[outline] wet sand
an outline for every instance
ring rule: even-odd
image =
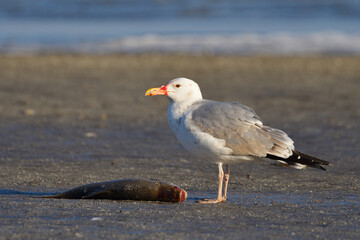
[[[0,56],[0,239],[167,239],[359,239],[360,235],[360,57],[265,57],[162,55],[59,55]],[[194,202],[203,197],[215,197],[217,186],[217,168],[215,164],[207,163],[189,156],[180,146],[167,125],[166,114],[168,100],[164,97],[144,97],[145,90],[162,84],[178,76],[190,77],[198,82],[205,98],[223,101],[237,101],[253,107],[265,124],[285,130],[294,141],[297,149],[333,163],[326,173],[315,169],[297,170],[274,166],[265,161],[231,165],[231,172],[228,203],[213,205],[199,205]],[[188,201],[178,204],[123,201],[46,199],[36,198],[37,195],[59,192],[87,183],[137,177],[161,180],[179,185],[189,193]]]

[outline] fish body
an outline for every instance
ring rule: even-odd
[[[56,195],[46,196],[46,198],[80,199],[99,199],[122,200],[149,201],[179,202],[186,200],[187,196],[186,191],[174,185],[154,180],[142,179],[122,179],[120,180],[116,180],[104,182],[93,183],[80,186]]]

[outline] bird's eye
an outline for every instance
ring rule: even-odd
[[[179,84],[176,84],[175,87],[178,88],[182,85]]]

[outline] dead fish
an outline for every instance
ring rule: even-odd
[[[75,199],[100,199],[123,200],[150,201],[179,202],[185,201],[187,197],[187,192],[175,185],[154,180],[142,179],[123,179],[119,180],[116,180],[104,182],[93,183],[80,186],[56,195],[44,196],[44,198],[52,198]]]

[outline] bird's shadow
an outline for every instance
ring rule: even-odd
[[[40,196],[38,197],[45,196],[49,196],[54,195],[59,193],[57,192],[50,192],[52,193],[40,192],[24,191],[20,191],[5,189],[0,189],[0,195],[15,195],[32,196]]]

